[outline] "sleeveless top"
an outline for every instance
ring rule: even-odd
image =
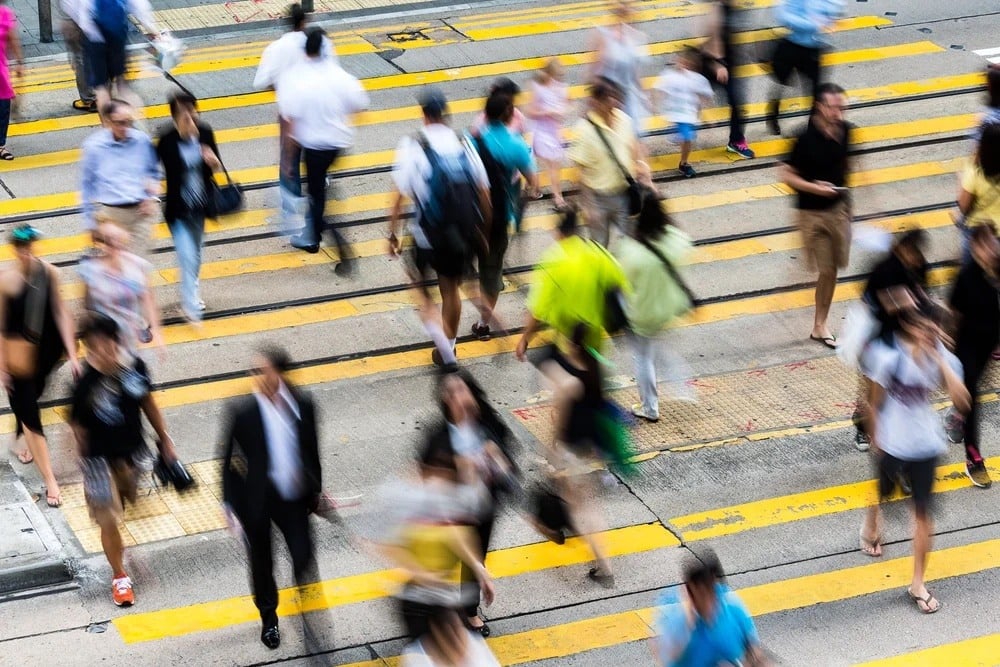
[[[26,319],[29,295],[32,289],[26,279],[23,288],[18,295],[7,297],[2,329],[2,334],[19,336],[39,344],[37,371],[41,377],[45,377],[62,356],[64,350],[56,322],[50,294],[46,295],[40,330],[35,332],[28,331],[28,325]],[[31,271],[45,270],[45,265],[36,259]],[[46,289],[51,290],[51,282],[47,278],[44,283]]]

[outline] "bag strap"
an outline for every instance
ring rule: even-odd
[[[663,254],[650,242],[646,239],[637,237],[636,240],[656,256],[664,266],[669,274],[688,299],[692,306],[697,306],[699,302],[691,290],[679,274],[671,261]]]
[[[29,273],[28,280],[29,287],[25,302],[24,327],[25,338],[30,341],[36,342],[40,340],[44,321],[45,311],[49,298],[50,284],[49,275],[45,265],[37,259]]]
[[[621,172],[629,186],[634,185],[635,181],[631,174],[621,163],[603,131],[600,127],[588,114],[586,117],[588,122],[593,126],[595,131],[606,149],[608,153]]]

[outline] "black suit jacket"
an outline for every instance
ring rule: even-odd
[[[257,526],[270,520],[267,508],[268,488],[271,483],[268,476],[269,455],[262,415],[255,395],[237,401],[230,410],[223,442],[224,451],[222,476],[223,498],[233,509],[245,526]],[[315,406],[308,395],[288,386],[290,392],[298,404],[300,418],[298,424],[298,440],[305,479],[305,487],[302,500],[314,507],[322,488]]]
[[[167,223],[172,223],[183,214],[184,210],[181,192],[185,168],[179,149],[180,137],[177,128],[172,126],[163,130],[156,146],[157,155],[164,166],[166,185],[166,192],[164,208],[164,218]],[[207,165],[203,165],[203,177],[206,196],[206,217],[212,218],[216,216],[212,194],[214,179],[213,172]],[[213,130],[206,124],[198,122],[199,140],[201,144],[207,146],[219,157],[219,153]]]

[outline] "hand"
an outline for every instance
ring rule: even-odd
[[[161,455],[165,461],[170,462],[176,461],[178,458],[175,446],[171,438],[167,433],[159,440],[158,447]]]
[[[214,152],[206,145],[202,145],[202,157],[205,164],[213,171],[218,171],[221,167],[221,162]]]
[[[158,206],[160,202],[157,198],[152,197],[142,200],[139,206],[139,212],[144,216],[153,216],[157,211]]]
[[[488,573],[484,572],[483,577],[480,581],[480,587],[484,604],[487,607],[491,605],[495,598],[495,587],[493,582]]]
[[[728,69],[723,66],[719,66],[716,71],[716,79],[718,83],[724,85],[728,82],[729,76]]]
[[[527,357],[526,355],[528,346],[528,342],[527,337],[523,336],[519,339],[516,347],[514,353],[515,357],[518,361],[523,362],[527,361]]]
[[[830,198],[836,198],[839,194],[832,183],[825,181],[815,181],[814,183],[813,194],[823,197]]]
[[[243,527],[239,519],[228,503],[223,503],[222,508],[226,523],[227,529],[233,537],[243,540],[245,540],[245,535]]]
[[[155,347],[158,361],[162,364],[166,359],[166,353],[165,342],[163,338],[161,329],[157,327],[152,330],[152,335],[151,346]]]
[[[19,63],[15,69],[15,74],[18,79],[24,79],[24,65]]]
[[[401,244],[400,240],[394,232],[390,232],[387,240],[388,244],[388,253],[391,258],[399,258],[401,251]]]
[[[69,360],[73,380],[78,381],[82,375],[82,368],[78,358],[74,356]]]

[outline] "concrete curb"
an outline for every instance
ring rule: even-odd
[[[19,593],[65,583],[73,581],[74,577],[68,562],[56,559],[48,559],[40,562],[0,570],[0,596],[8,596],[14,593]]]

